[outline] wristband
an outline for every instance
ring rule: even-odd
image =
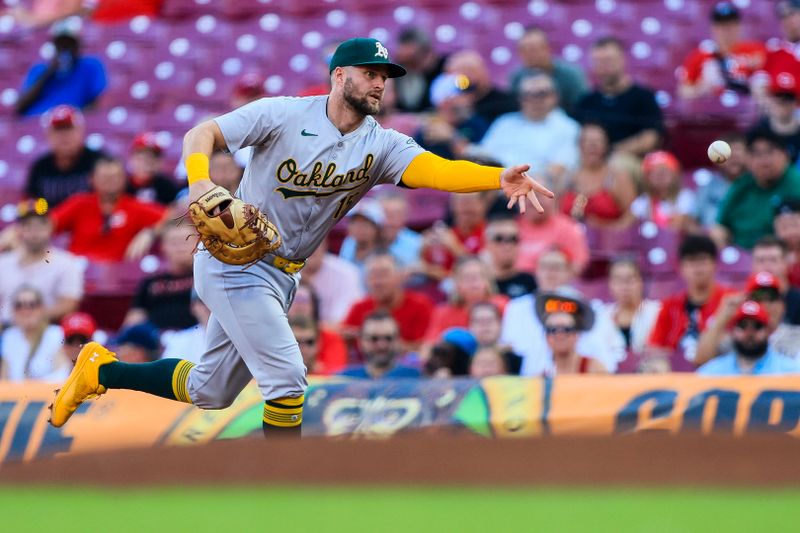
[[[201,152],[196,152],[187,156],[185,163],[189,185],[202,180],[206,180],[210,179],[209,174],[209,157]]]

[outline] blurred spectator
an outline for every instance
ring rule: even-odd
[[[553,291],[563,286],[570,285],[574,280],[576,276],[572,265],[569,258],[565,252],[557,246],[553,245],[541,254],[536,264],[535,277],[538,291]]]
[[[711,13],[711,40],[706,40],[687,56],[678,72],[679,80],[678,94],[683,98],[690,99],[712,94],[719,94],[726,89],[749,94],[749,82],[752,75],[763,67],[766,57],[766,50],[763,44],[759,42],[741,40],[741,15],[733,2],[721,1],[714,4]]]
[[[267,96],[264,86],[265,81],[262,75],[254,71],[248,71],[241,75],[234,86],[230,96],[229,105],[230,109],[235,109],[254,101]]]
[[[585,75],[579,66],[554,57],[545,31],[538,27],[528,27],[517,43],[517,49],[522,65],[510,75],[510,89],[516,93],[520,92],[519,86],[522,79],[531,74],[542,72],[552,77],[558,94],[558,100],[561,106],[567,113],[571,113],[578,101],[589,90]]]
[[[319,326],[310,316],[293,316],[289,322],[300,349],[308,375],[331,375],[343,370],[345,361],[331,364],[340,357],[336,354],[325,353],[321,350],[322,346]],[[331,349],[331,345],[329,344],[324,348]]]
[[[17,6],[8,11],[22,25],[30,27],[42,27],[72,16],[90,17],[93,22],[114,23],[129,19],[138,16],[156,17],[159,13],[164,0],[139,0],[132,2],[125,0],[34,0],[29,7]]]
[[[24,194],[30,198],[44,198],[52,209],[70,196],[90,190],[89,180],[96,163],[104,155],[100,152],[90,149],[84,145],[85,133],[83,115],[77,109],[67,106],[58,106],[42,118],[43,126],[46,130],[46,139],[50,150],[35,161],[30,169]]]
[[[0,255],[0,323],[6,323],[11,319],[12,295],[23,285],[30,285],[41,292],[45,315],[49,320],[59,320],[65,315],[77,309],[84,292],[84,280],[82,262],[71,254],[53,246],[51,240],[53,229],[47,214],[47,205],[45,200],[26,200],[18,206],[18,215],[15,230],[17,235],[18,247]]]
[[[761,272],[767,272],[776,278],[781,296],[785,304],[785,312],[784,321],[789,324],[800,325],[800,290],[791,286],[789,282],[789,250],[784,242],[773,236],[766,236],[759,240],[755,245],[752,252],[752,275]]]
[[[489,126],[488,122],[474,111],[473,94],[469,90],[469,81],[466,77],[443,73],[432,82],[430,99],[435,108],[435,112],[424,117],[420,129],[413,137],[425,149],[435,154],[448,159],[456,159],[468,145],[481,141]]]
[[[408,198],[404,191],[394,188],[387,191],[382,191],[379,197],[380,204],[383,209],[385,218],[381,231],[382,241],[388,245],[388,249],[402,267],[406,268],[416,264],[419,260],[424,240],[420,234],[408,228],[407,225],[409,207]]]
[[[105,70],[99,57],[81,55],[81,43],[77,34],[62,26],[57,29],[52,41],[54,47],[53,56],[48,63],[37,63],[28,71],[15,108],[17,113],[28,116],[39,115],[61,105],[68,105],[78,108],[84,108],[94,103],[105,89],[107,84]]]
[[[469,321],[469,311],[474,304],[485,302],[491,302],[502,310],[509,298],[498,294],[492,277],[485,264],[475,257],[464,257],[457,265],[454,271],[454,285],[449,303],[441,304],[435,307],[425,338],[434,342],[444,330],[455,327],[467,328]]]
[[[724,355],[716,358],[697,369],[698,374],[710,376],[786,374],[800,373],[800,362],[789,358],[778,353],[770,346],[769,338],[770,330],[769,326],[770,320],[767,312],[762,305],[757,302],[748,300],[744,302],[739,306],[730,323],[733,350]]]
[[[209,165],[209,172],[212,177],[215,184],[223,187],[233,194],[235,194],[243,176],[243,168],[237,162],[232,154],[222,151],[216,151],[211,154]]]
[[[577,166],[578,156],[578,141],[580,126],[558,106],[558,98],[553,80],[548,74],[541,73],[528,76],[520,80],[518,94],[520,105],[520,111],[502,115],[492,124],[480,144],[481,149],[507,167],[523,163],[531,165],[531,173],[541,175],[546,184],[558,183],[567,170],[572,170]]]
[[[663,117],[652,90],[633,82],[626,70],[625,51],[621,41],[613,37],[604,37],[595,42],[591,51],[591,59],[593,72],[598,84],[595,90],[584,96],[577,104],[576,115],[581,123],[591,122],[601,124],[608,134],[613,150],[640,157],[656,148],[660,143],[664,130]]]
[[[351,263],[327,251],[328,242],[326,238],[308,259],[302,273],[302,280],[313,287],[319,299],[319,318],[323,324],[331,326],[337,325],[344,320],[353,304],[364,297],[364,289],[360,273],[357,267]]]
[[[418,348],[424,337],[433,312],[433,304],[428,297],[403,288],[403,275],[395,259],[388,253],[377,252],[365,259],[365,278],[368,293],[367,297],[354,303],[343,322],[342,329],[345,336],[349,338],[356,338],[366,318],[377,310],[383,311],[391,315],[399,326],[399,338],[405,351],[412,351]]]
[[[70,233],[69,249],[73,254],[85,256],[92,261],[105,262],[122,261],[129,251],[129,247],[141,232],[153,232],[153,227],[161,221],[164,214],[164,208],[156,204],[144,203],[125,193],[126,179],[124,168],[120,160],[102,156],[97,162],[91,177],[92,192],[75,194],[50,212],[56,233]]]
[[[500,375],[510,374],[506,360],[501,352],[498,348],[491,346],[486,346],[477,349],[470,362],[469,373],[470,377],[480,379]]]
[[[139,200],[145,202],[155,202],[166,206],[175,200],[179,188],[173,179],[162,172],[163,164],[163,149],[158,142],[154,132],[145,132],[137,135],[132,144],[128,162],[129,178],[127,188],[127,193],[133,195]],[[214,175],[215,181],[218,176]]]
[[[444,379],[469,375],[471,360],[478,347],[476,340],[470,332],[464,328],[454,327],[442,332],[441,340],[432,347],[429,358],[425,365],[425,373],[433,378]]]
[[[363,271],[364,261],[371,254],[384,248],[384,244],[381,233],[381,228],[385,221],[385,216],[382,208],[378,200],[369,197],[361,199],[347,214],[347,236],[342,243],[339,253],[340,257],[349,261],[357,266]]]
[[[64,341],[60,351],[60,357],[71,370],[72,363],[76,360],[83,345],[90,341],[93,337],[97,329],[97,324],[92,316],[83,312],[75,312],[67,315],[61,322],[61,326]]]
[[[452,215],[452,227],[448,227],[443,221],[436,221],[429,230],[423,233],[423,246],[421,254],[423,271],[430,278],[440,281],[449,275],[456,261],[465,256],[478,254],[484,247],[484,232],[486,215],[488,208],[484,194],[479,192],[450,195],[450,208]]]
[[[585,123],[581,129],[579,140],[579,167],[559,184],[555,184],[556,190],[566,189],[561,196],[560,207],[561,212],[573,218],[595,226],[605,226],[618,224],[636,196],[636,185],[631,173],[609,164],[610,148],[608,136],[604,128],[600,124]]]
[[[359,340],[365,364],[346,368],[338,375],[356,378],[379,379],[402,378],[417,378],[422,375],[417,369],[396,364],[401,355],[398,326],[394,319],[389,314],[382,311],[378,311],[366,317],[362,325]]]
[[[305,317],[317,325],[318,335],[318,346],[317,361],[329,372],[336,372],[347,364],[348,358],[347,347],[341,336],[335,331],[322,325],[319,320],[319,300],[312,286],[302,282],[297,288],[288,315],[290,320],[301,317]]]
[[[709,181],[700,185],[696,192],[694,217],[703,228],[710,228],[716,223],[720,206],[732,183],[746,172],[746,141],[744,136],[738,132],[734,132],[721,137],[723,141],[727,142],[731,148],[731,156],[727,161],[712,168],[709,172]]]
[[[152,362],[158,359],[161,348],[158,329],[150,323],[140,323],[124,328],[112,342],[115,347],[115,351],[118,359],[123,362],[130,363],[143,363]]]
[[[591,327],[585,323],[579,324],[577,319],[579,315],[569,312],[552,312],[546,313],[542,319],[546,335],[547,343],[552,355],[553,363],[552,373],[557,375],[580,374],[604,374],[608,372],[600,361],[578,353],[577,349],[579,332],[586,331]]]
[[[766,49],[767,53],[764,68],[762,83],[769,83],[770,78],[774,79],[778,73],[787,72],[791,73],[797,82],[800,71],[800,62],[797,57],[798,45],[800,41],[800,0],[780,0],[775,5],[777,15],[781,22],[782,36],[769,39],[766,43]],[[755,89],[760,89],[758,82],[753,84]]]
[[[615,325],[617,330],[624,340],[627,356],[626,360],[620,364],[620,371],[638,371],[638,364],[657,319],[661,308],[661,301],[645,298],[643,277],[637,262],[631,259],[622,258],[612,261],[609,272],[609,286],[612,302],[601,306],[598,316],[604,315]]]
[[[551,249],[555,246],[560,248],[568,258],[576,274],[581,273],[589,261],[589,252],[585,233],[578,223],[568,216],[556,210],[556,199],[541,198],[541,203],[544,210],[542,214],[533,209],[529,209],[519,218],[520,236],[520,249],[517,267],[520,271],[533,271],[537,269],[537,262],[540,255],[545,251]]]
[[[748,162],[749,172],[734,182],[731,186],[720,207],[717,224],[712,228],[710,234],[720,248],[730,243],[750,250],[759,238],[772,233],[776,209],[783,200],[797,195],[800,190],[800,171],[789,164],[788,154],[782,140],[770,132],[760,131],[751,134],[748,138]]]
[[[435,51],[430,37],[425,31],[419,28],[406,28],[398,35],[398,43],[393,53],[394,60],[405,67],[407,71],[406,75],[395,80],[397,100],[396,105],[400,111],[417,113],[431,108],[430,89],[434,79],[442,73],[444,68],[445,58]]]
[[[2,379],[17,381],[33,379],[51,382],[60,382],[66,378],[72,368],[69,362],[61,357],[59,352],[64,339],[60,326],[50,324],[45,309],[42,293],[37,289],[28,285],[23,285],[12,295],[13,309],[12,325],[3,332],[0,342],[2,369]]]
[[[513,298],[534,292],[537,287],[535,278],[528,272],[521,272],[515,267],[519,253],[519,228],[515,219],[508,215],[502,218],[497,217],[489,220],[485,230],[485,246],[486,256],[500,294]]]
[[[197,365],[202,355],[206,350],[206,335],[207,325],[210,318],[210,311],[199,297],[196,291],[192,290],[190,300],[190,312],[198,324],[176,331],[165,331],[160,338],[164,348],[161,354],[161,359],[174,358],[186,359]]]
[[[644,193],[635,199],[630,206],[630,215],[639,221],[650,221],[656,224],[660,229],[672,229],[677,231],[686,232],[696,228],[696,223],[692,216],[695,211],[695,197],[693,191],[682,187],[680,164],[672,153],[664,151],[657,151],[648,154],[644,159],[642,165]]]
[[[510,347],[500,344],[500,337],[502,325],[502,313],[496,305],[487,302],[473,305],[470,311],[468,328],[480,348],[489,348],[497,351],[503,358],[504,373],[519,374],[523,358],[513,352]]]
[[[165,230],[161,243],[161,250],[164,260],[165,271],[144,278],[140,283],[130,309],[125,317],[124,324],[129,325],[145,322],[149,322],[161,331],[170,330],[181,330],[195,326],[197,322],[191,311],[191,297],[193,285],[193,254],[196,242],[194,227],[187,224],[170,223]]]
[[[396,81],[403,78],[390,78],[385,81],[383,96],[379,111],[374,117],[381,126],[386,129],[394,129],[408,136],[413,136],[419,128],[421,120],[424,116],[423,114],[418,114],[398,111],[396,105],[398,95],[395,86]]]
[[[576,315],[576,323],[581,331],[578,336],[576,349],[578,354],[594,357],[610,372],[615,371],[619,362],[626,358],[624,342],[615,325],[606,315],[599,315],[578,291],[568,286],[561,286],[553,290],[546,288],[541,282],[537,295],[528,295],[512,300],[508,305],[503,317],[501,343],[509,345],[513,351],[523,357],[521,375],[534,376],[548,375],[552,373],[554,363],[543,323],[544,316],[554,311],[563,311]]]
[[[800,287],[800,199],[796,198],[787,198],[778,207],[776,211],[776,216],[774,220],[774,228],[775,234],[784,244],[787,250],[788,272],[788,282],[794,287]]]
[[[706,327],[709,319],[717,310],[723,297],[729,290],[715,282],[717,255],[717,248],[707,236],[691,235],[684,238],[679,249],[679,272],[686,285],[686,290],[663,300],[661,309],[649,340],[645,356],[647,369],[653,372],[670,370],[670,358],[676,350],[687,362],[694,362],[698,339]]]
[[[518,111],[518,105],[513,96],[497,88],[494,83],[490,72],[482,56],[476,50],[461,50],[448,57],[445,64],[445,71],[452,74],[466,76],[470,84],[470,88],[474,96],[474,107],[477,114],[481,116],[490,124],[502,114]]]
[[[800,157],[800,121],[796,114],[800,88],[795,75],[800,73],[778,72],[771,80],[767,93],[764,98],[764,107],[765,115],[750,131],[754,133],[760,130],[764,130],[781,139],[788,152],[790,162],[795,165]]]
[[[726,328],[743,302],[747,300],[758,302],[765,310],[769,318],[768,326],[771,344],[774,350],[783,355],[794,358],[800,356],[800,326],[791,323],[786,312],[788,308],[783,288],[778,278],[767,271],[757,271],[749,277],[742,293],[730,293],[723,298],[717,311],[710,321],[709,325],[700,337],[695,362],[698,366],[731,349],[731,338],[726,333]]]

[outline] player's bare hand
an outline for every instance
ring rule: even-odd
[[[544,210],[537,195],[538,193],[548,198],[554,198],[554,193],[528,175],[527,172],[530,168],[530,165],[518,165],[504,169],[500,177],[500,182],[501,188],[509,200],[507,208],[511,209],[515,203],[519,204],[520,212],[525,214],[526,208],[526,198],[540,214]]]
[[[189,202],[191,203],[196,201],[202,196],[206,193],[213,189],[216,185],[212,181],[207,179],[204,179],[189,185]]]

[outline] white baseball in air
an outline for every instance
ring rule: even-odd
[[[731,147],[726,141],[716,140],[709,145],[707,153],[710,160],[715,164],[719,164],[723,163],[729,159],[731,155]]]

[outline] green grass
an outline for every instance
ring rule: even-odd
[[[140,532],[275,532],[279,533],[344,531],[395,532],[540,532],[563,531],[596,532],[756,532],[797,531],[800,520],[800,490],[650,489],[574,489],[344,488],[233,488],[223,487],[210,488],[76,489],[0,487],[0,530],[11,533],[32,531],[57,533],[77,531]]]

